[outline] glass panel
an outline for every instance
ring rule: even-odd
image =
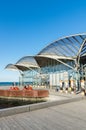
[[[51,45],[44,49],[41,53],[42,54],[55,54],[61,56],[62,55],[60,51],[55,48],[54,44],[51,44]]]
[[[83,42],[84,38],[86,38],[86,35],[74,35],[76,36],[72,36],[61,39],[54,42],[42,50],[39,54],[55,54],[60,56],[64,56],[71,57],[76,56],[79,50],[81,45]]]
[[[73,43],[74,46],[78,46],[77,47],[79,51],[80,45],[74,38],[75,37],[70,37],[70,39]]]
[[[80,35],[80,36],[83,41],[86,37],[86,35]]]
[[[73,51],[75,50],[70,47],[72,46],[69,40],[68,42],[66,39],[66,42],[64,38],[63,40],[60,40],[64,43],[64,47],[65,47],[68,52],[69,50],[69,56],[73,56],[76,55],[76,52]]]
[[[81,45],[83,41],[81,37],[79,36],[75,36],[75,37],[78,41]]]
[[[76,49],[73,44],[72,44],[66,39],[64,39],[64,41],[66,44],[66,45],[70,47],[70,51],[73,50],[74,51],[73,56],[77,54],[78,51]]]
[[[64,56],[68,56],[67,51],[64,50],[61,44],[58,43],[60,42],[54,42],[54,45],[56,49],[60,51],[60,53]]]
[[[85,50],[81,52],[81,56],[82,55],[86,53],[86,48]]]

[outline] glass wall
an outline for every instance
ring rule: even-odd
[[[61,81],[65,82],[69,82],[70,79],[76,79],[76,76],[74,71],[65,65],[58,62],[58,61],[51,59],[47,59],[46,65],[36,69],[30,70],[24,72],[23,80],[24,84],[32,84],[34,87],[39,86],[44,86],[48,88],[51,88],[60,87],[60,83]],[[65,63],[69,65],[74,66],[74,62],[70,60],[71,61],[65,60],[64,61]]]

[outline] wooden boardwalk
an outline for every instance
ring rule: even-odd
[[[0,130],[86,130],[86,101],[85,99],[80,101],[64,104],[57,106],[47,108],[34,111],[25,113],[18,114],[6,117],[4,117],[0,118]]]

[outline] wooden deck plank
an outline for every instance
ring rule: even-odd
[[[18,122],[16,122],[15,120],[13,120],[13,118],[10,116],[9,117],[3,117],[2,120],[0,120],[0,122],[3,120],[3,127],[2,127],[3,129],[2,130],[6,129],[6,130],[24,130],[22,128],[20,125],[18,125]],[[6,127],[8,127],[6,128]],[[7,129],[8,128],[8,129]]]
[[[34,111],[20,114],[17,114],[12,116],[4,117],[0,118],[0,130],[58,130],[76,130],[86,130],[86,100],[80,100],[82,101],[74,102],[57,106],[47,108]]]

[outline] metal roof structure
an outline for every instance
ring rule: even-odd
[[[24,71],[30,69],[24,65],[19,65],[13,64],[9,64],[4,68],[6,69],[15,70],[19,70]]]
[[[5,67],[6,69],[19,70],[23,71],[27,70],[31,69],[30,70],[35,68],[39,68],[39,67],[36,61],[33,56],[28,56],[21,58],[19,61],[18,60],[16,64],[9,64]]]
[[[35,56],[24,56],[26,57],[22,57],[19,61],[17,61],[16,65],[21,65],[22,67],[22,65],[27,67],[30,68],[38,68],[39,66],[36,61],[34,57]]]
[[[65,37],[59,39],[55,41],[48,45],[40,51],[37,55],[33,56],[26,56],[22,58],[15,64],[9,64],[5,67],[8,69],[15,69],[13,68],[17,69],[22,70],[22,71],[31,69],[38,68],[42,66],[42,64],[40,64],[40,57],[42,61],[43,59],[45,63],[47,61],[44,59],[52,59],[57,61],[71,68],[72,68],[72,67],[64,63],[62,60],[74,60],[78,58],[78,56],[80,60],[80,57],[86,56],[86,33],[82,33],[84,34],[78,34]]]
[[[52,56],[50,57],[54,56],[58,56],[58,58],[67,58],[65,59],[70,58],[77,58],[77,57],[80,50],[80,56],[83,56],[85,52],[86,55],[86,35],[85,33],[83,34],[78,34],[65,37],[59,39],[53,42],[47,46],[38,53],[38,55],[41,55]]]

